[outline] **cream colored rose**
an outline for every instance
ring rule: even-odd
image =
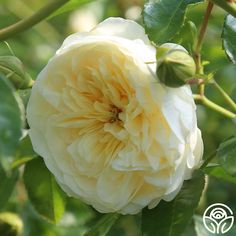
[[[30,127],[30,135],[35,151],[44,158],[45,163],[60,185],[68,195],[81,199],[101,212],[113,212],[117,211],[123,214],[134,214],[140,211],[144,206],[155,207],[161,199],[168,201],[173,199],[179,191],[185,179],[189,179],[194,168],[198,166],[202,156],[203,149],[201,135],[197,125],[195,107],[190,88],[186,86],[174,89],[168,88],[159,83],[155,75],[156,64],[149,65],[145,63],[155,61],[155,49],[150,43],[142,27],[132,21],[119,18],[109,18],[100,24],[89,33],[79,33],[69,36],[58,51],[39,75],[33,88],[27,111],[27,116]]]

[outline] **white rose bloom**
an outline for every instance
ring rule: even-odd
[[[123,214],[133,214],[137,213],[146,206],[151,208],[157,205],[160,200],[170,201],[176,196],[185,180],[190,178],[194,169],[198,167],[202,157],[203,147],[201,134],[197,126],[196,109],[190,88],[186,86],[174,89],[160,84],[155,76],[156,64],[149,65],[145,63],[155,61],[155,49],[150,43],[142,27],[133,21],[116,18],[109,18],[101,23],[90,32],[73,34],[66,39],[61,47],[39,75],[33,87],[27,110],[27,116],[30,128],[30,135],[34,149],[44,160],[48,168],[55,176],[58,183],[68,195],[81,199],[103,213],[112,212],[119,212]]]

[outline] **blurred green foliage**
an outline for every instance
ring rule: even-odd
[[[100,21],[110,16],[119,16],[133,19],[141,23],[141,12],[144,2],[143,0],[97,0],[71,12],[67,12],[43,22],[31,29],[12,38],[7,41],[11,48],[11,51],[6,44],[2,42],[0,44],[0,56],[12,55],[12,52],[22,61],[27,71],[34,80],[39,72],[53,55],[66,37],[70,34],[78,31],[89,30]],[[57,226],[51,224],[39,217],[32,208],[28,201],[25,189],[22,180],[20,179],[9,202],[1,211],[9,211],[17,213],[24,222],[24,231],[23,236],[79,236],[88,230],[101,215],[88,206],[75,199],[70,198],[67,204],[66,211],[62,220]],[[205,69],[206,73],[215,73],[215,77],[218,83],[236,99],[236,66],[230,63],[222,48],[221,32],[224,21],[225,12],[215,6],[210,20],[207,34],[204,41],[202,57],[206,64]],[[205,158],[213,152],[225,138],[235,135],[236,127],[233,122],[214,112],[202,106],[198,106],[198,114],[199,126],[202,131],[205,148]],[[208,178],[208,188],[201,202],[198,212],[200,215],[210,203],[220,202],[224,203],[231,207],[234,212],[236,212],[236,197],[235,184],[223,181],[213,177]],[[7,26],[31,14],[45,4],[47,0],[36,1],[34,0],[0,0],[0,28]],[[181,44],[191,51],[193,42],[187,21],[191,21],[195,23],[198,28],[202,20],[206,4],[200,4],[189,9],[186,18],[186,23],[178,35],[173,38],[173,41]],[[126,216],[120,219],[109,234],[111,236],[137,236],[141,233],[137,225],[140,220],[140,216]],[[206,94],[214,101],[227,107],[222,99],[212,86],[208,85],[206,89]],[[24,102],[27,103],[27,95],[23,94]]]

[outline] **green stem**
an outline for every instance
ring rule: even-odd
[[[33,15],[14,24],[0,30],[0,41],[3,41],[15,35],[32,27],[41,21],[46,18],[50,15],[56,10],[69,1],[70,0],[55,0],[51,2],[44,6],[34,14]]]
[[[228,118],[233,119],[235,119],[236,118],[236,114],[224,108],[209,100],[206,96],[197,94],[195,95],[194,96],[194,100],[199,103],[219,113],[223,115]]]
[[[207,7],[202,24],[200,29],[196,46],[194,52],[194,58],[196,65],[196,73],[198,74],[202,74],[204,73],[201,61],[201,52],[203,41],[206,31],[210,16],[214,5],[213,3],[220,2],[220,3],[224,2],[230,5],[236,4],[234,0],[211,0],[210,2],[209,0]],[[194,100],[199,103],[223,115],[228,118],[232,119],[236,119],[236,113],[234,113],[213,102],[207,98],[204,94],[205,94],[205,84],[201,83],[198,87],[198,92],[199,94],[194,95]],[[216,83],[215,85],[218,90],[223,96],[224,98],[231,107],[236,111],[236,105],[234,102],[224,90]]]
[[[219,6],[229,13],[235,17],[236,17],[236,2],[233,0],[211,0],[211,2]]]
[[[236,104],[233,100],[223,89],[215,80],[213,83],[213,84],[217,90],[218,90],[225,100],[228,105],[236,112]]]

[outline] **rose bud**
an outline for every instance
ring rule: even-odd
[[[157,49],[157,68],[156,73],[160,81],[166,85],[167,86],[175,88],[178,87],[182,86],[195,75],[196,71],[196,67],[195,63],[193,59],[188,53],[188,52],[178,45],[178,47],[167,47],[164,45]]]
[[[31,87],[33,83],[33,81],[28,73],[25,72],[23,64],[17,57],[13,56],[0,56],[0,72],[6,76],[12,83],[16,89],[26,89]]]
[[[0,235],[9,236],[20,236],[22,233],[23,229],[23,225],[22,221],[16,214],[8,212],[4,212],[0,214]]]

